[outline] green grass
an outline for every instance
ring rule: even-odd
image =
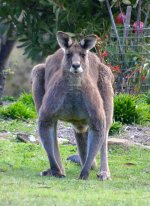
[[[45,205],[68,206],[72,205],[74,206],[78,205],[87,206],[99,205],[106,206],[146,206],[150,205],[150,173],[145,173],[144,170],[148,169],[150,165],[150,160],[149,151],[137,148],[133,148],[129,149],[121,147],[112,147],[109,151],[109,161],[112,177],[112,181],[101,182],[95,177],[98,170],[91,171],[89,179],[86,181],[77,179],[80,172],[80,167],[72,163],[65,161],[68,155],[76,153],[76,149],[75,146],[61,145],[61,154],[66,173],[66,178],[62,179],[58,179],[53,177],[40,177],[39,172],[48,168],[48,161],[45,153],[40,145],[21,143],[6,141],[0,141],[0,197],[0,205],[3,206],[23,206],[38,206]],[[98,161],[99,163],[99,156]]]
[[[32,132],[32,134],[36,132],[36,129],[37,125],[35,120],[21,121],[15,119],[15,120],[10,119],[6,121],[7,120],[1,119],[0,120],[0,132],[12,132],[10,133],[17,132],[23,132],[31,134]]]
[[[112,176],[112,181],[101,182],[96,177],[98,170],[91,171],[89,181],[77,180],[80,172],[80,167],[65,160],[70,155],[76,153],[76,146],[64,145],[60,147],[63,163],[66,173],[66,178],[62,179],[58,179],[53,177],[40,177],[39,173],[49,167],[47,157],[44,151],[40,145],[27,144],[16,141],[16,132],[24,132],[30,134],[36,135],[36,123],[35,119],[29,119],[25,121],[20,121],[20,119],[26,119],[25,115],[27,110],[29,111],[28,116],[33,111],[33,117],[35,117],[35,111],[31,95],[23,94],[18,100],[17,102],[10,105],[7,107],[11,108],[11,113],[7,110],[6,114],[17,115],[14,120],[10,119],[6,121],[4,119],[0,119],[0,132],[10,132],[10,137],[6,140],[0,140],[0,206],[48,206],[50,205],[55,206],[122,206],[150,206],[150,172],[144,172],[150,170],[150,154],[149,150],[135,148],[111,147],[109,150],[109,163]],[[144,115],[144,121],[149,121],[149,107],[143,107],[142,102],[138,108],[138,111],[141,115],[141,123],[143,120]],[[114,122],[112,129],[112,133],[119,132],[122,126],[118,122]],[[18,103],[23,105],[24,110],[19,108],[18,104],[15,108]],[[100,161],[98,156],[97,158],[98,162]]]
[[[111,126],[111,127],[109,131],[109,135],[113,135],[121,133],[121,132],[123,129],[123,124],[120,122],[114,121]]]

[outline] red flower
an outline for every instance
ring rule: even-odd
[[[123,24],[125,22],[125,18],[126,18],[125,14],[121,12],[116,18],[116,24]]]
[[[106,57],[110,54],[106,51],[105,51],[102,53],[102,57]]]
[[[113,71],[121,73],[121,70],[119,66],[113,66],[111,67],[112,71]]]
[[[138,22],[134,22],[133,27],[133,31],[134,33],[138,31],[138,28],[141,33],[143,30],[144,24],[141,20],[138,25]]]
[[[144,82],[145,79],[145,76],[143,75],[142,74],[141,78]]]

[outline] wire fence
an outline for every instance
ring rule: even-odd
[[[113,28],[111,28],[108,42],[106,46],[106,50],[108,51],[109,55],[107,59],[107,63],[110,64],[109,63],[113,66],[117,65],[120,70],[115,71],[117,72],[116,76],[115,87],[116,91],[121,89],[121,92],[135,93],[144,92],[150,89],[150,27],[142,28],[136,28],[130,27],[126,28],[122,27],[117,27],[118,35],[119,33],[121,52],[118,46],[118,44],[115,32],[114,32]]]

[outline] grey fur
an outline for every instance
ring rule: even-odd
[[[57,39],[59,44],[62,48],[58,50],[52,55],[47,58],[45,63],[34,67],[32,73],[32,89],[35,103],[38,114],[38,124],[41,141],[47,153],[50,164],[50,169],[46,172],[41,173],[44,175],[49,175],[61,177],[65,176],[61,161],[56,134],[57,126],[57,121],[60,120],[73,123],[76,140],[81,162],[82,168],[79,178],[82,179],[87,179],[92,165],[96,165],[94,159],[98,151],[101,151],[101,163],[98,177],[103,180],[111,178],[108,165],[107,150],[107,141],[109,128],[112,122],[113,110],[113,91],[112,84],[114,80],[111,70],[106,65],[102,64],[97,56],[88,50],[95,46],[96,38],[94,35],[85,37],[80,43],[75,42],[66,34],[62,32],[57,32]]]

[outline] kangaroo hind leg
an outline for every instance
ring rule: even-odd
[[[85,162],[87,154],[87,149],[88,129],[85,125],[85,128],[83,125],[82,130],[81,132],[81,125],[80,127],[74,126],[74,130],[76,142],[78,150],[79,155],[72,155],[69,157],[67,159],[79,164],[81,164],[81,166],[83,166]],[[94,169],[96,166],[96,161],[95,158],[92,164],[91,169]]]
[[[59,151],[57,138],[56,136],[57,122],[49,123],[51,122],[40,121],[39,119],[39,132],[42,144],[47,153],[50,164],[50,169],[47,170],[41,173],[42,176],[49,176],[64,177],[64,170],[62,166],[60,155]]]
[[[36,108],[38,114],[39,112],[39,110],[42,104],[43,97],[45,93],[45,64],[39,64],[35,66],[32,70],[31,76],[32,88],[32,92]]]

